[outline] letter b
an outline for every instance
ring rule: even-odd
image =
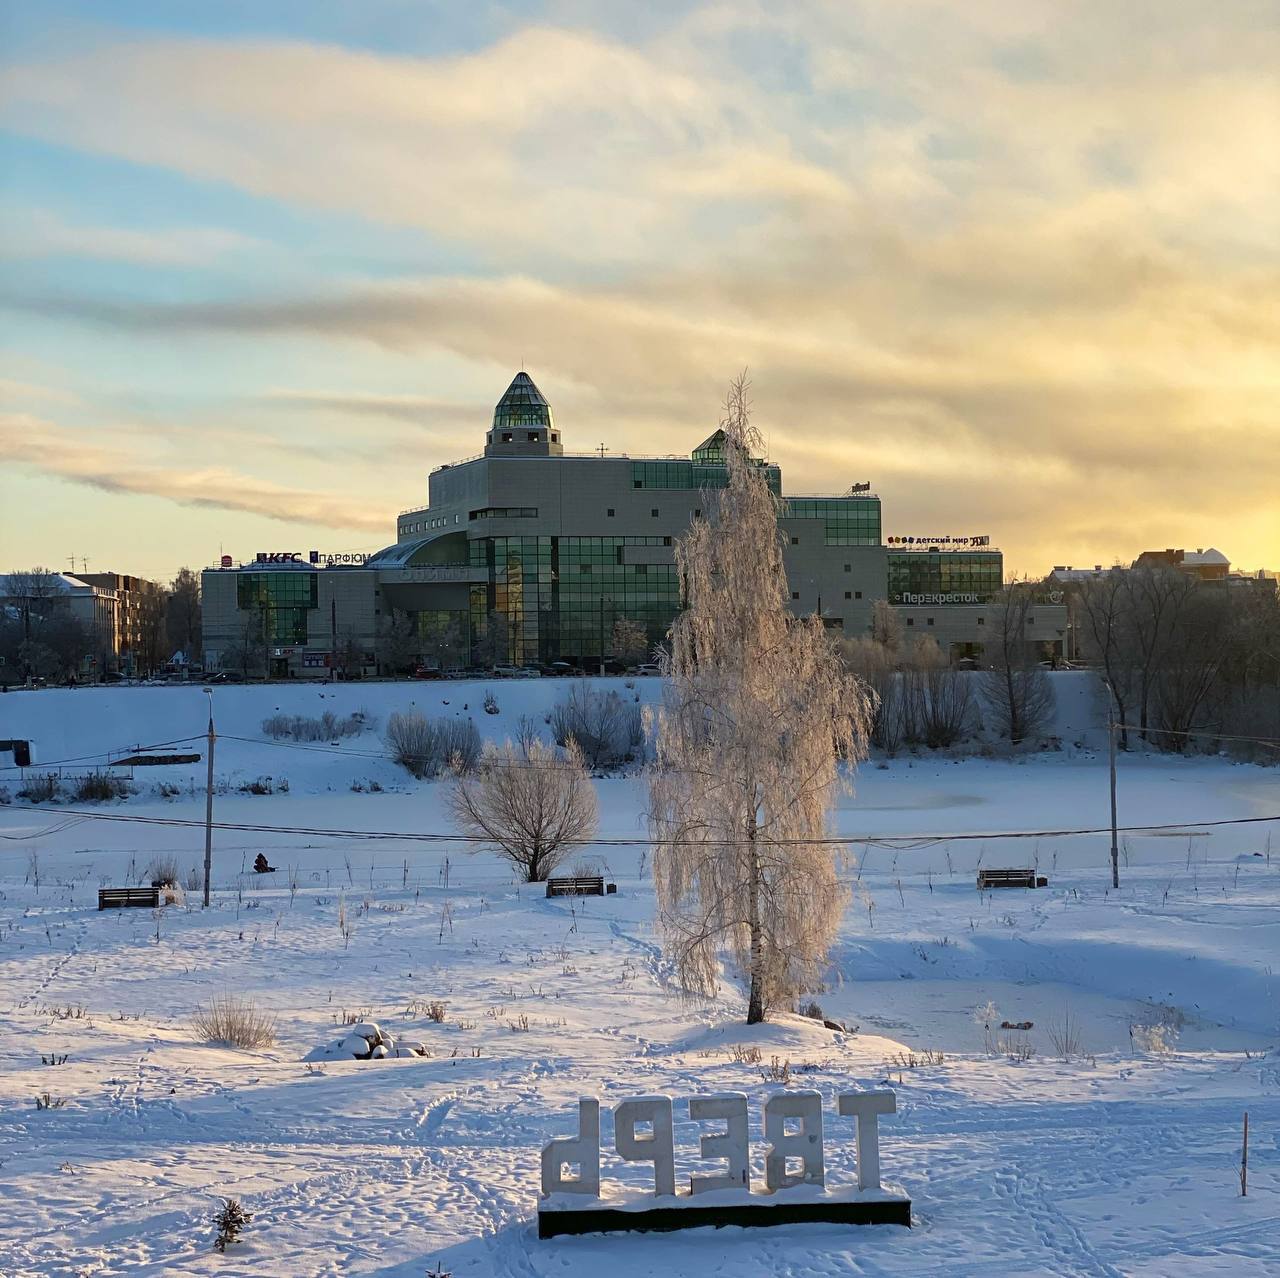
[[[543,1197],[559,1192],[598,1196],[600,1184],[600,1105],[596,1098],[584,1097],[579,1100],[579,1128],[577,1137],[554,1139],[543,1147],[541,1155],[541,1184]],[[579,1176],[566,1178],[563,1173],[565,1163],[579,1166]]]
[[[769,1096],[764,1109],[765,1138],[768,1143],[766,1154],[766,1188],[771,1191],[801,1184],[825,1185],[821,1096],[815,1089],[779,1094]],[[798,1158],[804,1164],[799,1174],[787,1174],[786,1163],[787,1158]],[[786,1131],[786,1120],[798,1121],[799,1130],[789,1135]]]

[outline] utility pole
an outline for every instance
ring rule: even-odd
[[[330,665],[330,682],[336,680],[337,645],[336,596],[331,594],[331,642]]]
[[[1117,777],[1116,773],[1117,759],[1116,735],[1117,727],[1114,717],[1114,702],[1108,685],[1108,730],[1111,832],[1111,847],[1112,885],[1113,889],[1119,889],[1117,827]]]
[[[205,908],[209,907],[212,858],[212,826],[214,771],[214,750],[216,738],[213,714],[212,690],[207,687],[203,689],[209,699],[209,715],[207,735],[207,778],[203,902]]]

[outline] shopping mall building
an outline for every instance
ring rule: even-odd
[[[428,478],[428,505],[399,515],[396,542],[373,556],[329,556],[319,552],[265,551],[238,565],[228,557],[203,574],[205,660],[234,667],[250,651],[276,675],[320,674],[332,661],[370,673],[418,660],[428,665],[594,663],[609,654],[614,623],[624,617],[644,627],[651,645],[661,641],[681,603],[672,544],[704,510],[707,492],[724,486],[727,474],[719,431],[681,458],[567,453],[549,404],[526,373],[519,373],[496,406],[482,455],[437,468]],[[988,603],[1003,583],[1002,555],[982,537],[883,536],[881,500],[862,482],[835,496],[785,496],[779,467],[760,462],[771,489],[784,499],[779,521],[792,607],[850,635],[868,633],[875,601],[886,600],[901,614],[906,632],[932,635],[952,657],[981,654]],[[1047,603],[1036,607],[1028,639],[1061,656],[1067,628],[1065,607]]]

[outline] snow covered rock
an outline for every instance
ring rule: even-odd
[[[366,1060],[393,1057],[400,1058],[429,1055],[426,1046],[420,1042],[406,1042],[398,1045],[394,1036],[383,1031],[376,1023],[364,1022],[349,1026],[344,1037],[313,1049],[304,1059],[310,1061],[341,1058]]]

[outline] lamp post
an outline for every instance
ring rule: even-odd
[[[216,738],[214,725],[212,688],[205,687],[201,690],[208,696],[207,769],[205,842],[203,897],[203,907],[207,908],[210,904],[210,894],[212,851],[212,825],[214,770],[214,750]]]
[[[1117,747],[1116,738],[1117,726],[1114,713],[1115,701],[1114,691],[1109,681],[1102,679],[1108,695],[1107,731],[1108,735],[1111,841],[1110,851],[1112,872],[1112,887],[1117,890],[1119,886],[1118,863],[1117,819]]]

